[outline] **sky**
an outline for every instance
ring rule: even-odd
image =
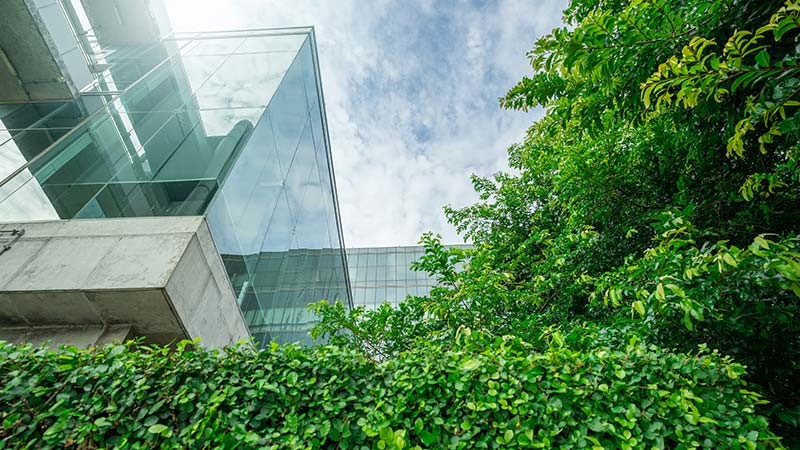
[[[500,110],[497,99],[531,70],[525,55],[537,38],[559,25],[566,0],[443,1],[439,0],[228,0],[165,0],[174,31],[198,31],[314,25],[316,35],[345,243],[349,247],[415,245],[424,231],[440,233],[445,243],[463,243],[443,213],[443,206],[463,207],[477,201],[469,175],[489,176],[508,169],[506,148],[522,139],[527,128],[543,113],[539,110],[528,112]]]

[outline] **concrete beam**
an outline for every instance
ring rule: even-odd
[[[83,349],[115,343],[122,343],[134,337],[130,325],[122,325],[103,326],[97,325],[69,326],[33,326],[29,327],[21,326],[0,326],[0,340],[10,342],[18,345],[22,344],[45,345],[55,350],[59,345],[71,345]]]
[[[3,0],[0,17],[0,102],[21,102],[35,100],[69,100],[92,79],[88,64],[79,47],[77,37],[73,34],[64,11],[56,0]]]
[[[25,229],[25,234],[0,256],[0,327],[57,327],[130,325],[133,335],[145,337],[146,342],[165,344],[181,339],[199,337],[203,346],[219,348],[250,336],[204,217],[167,217],[70,220],[47,222],[0,224],[0,230]]]

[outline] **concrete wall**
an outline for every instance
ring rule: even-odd
[[[73,94],[79,91],[93,81],[89,63],[84,55],[77,37],[74,33],[66,13],[59,0],[26,0],[38,27],[52,54]]]
[[[0,0],[0,101],[6,102],[36,100],[71,100],[75,94],[93,79],[87,62],[71,29],[64,11],[57,0]]]
[[[179,339],[200,337],[203,346],[218,348],[250,337],[220,258],[203,217],[168,217],[74,220],[0,225],[0,231],[22,230],[26,233],[0,255],[0,338],[16,333],[21,336],[23,328],[38,336],[33,330],[51,333],[53,328],[128,325],[131,331],[127,336],[144,336],[148,342],[165,344]],[[0,232],[0,243],[10,234]],[[85,343],[88,338],[82,336],[79,343]],[[40,342],[40,337],[26,340]]]

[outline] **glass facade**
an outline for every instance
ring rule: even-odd
[[[242,305],[245,318],[253,335],[258,339],[272,337],[285,342],[300,342],[306,344],[312,344],[308,331],[316,320],[315,315],[308,311],[308,302],[323,299],[346,299],[341,277],[342,273],[341,256],[339,250],[330,248],[318,249],[306,249],[300,248],[287,251],[263,252],[244,256],[236,255],[223,255],[226,265],[229,269],[238,266],[239,273],[246,273],[251,266],[254,273],[249,274],[246,288],[242,290],[244,298]]]
[[[58,219],[205,215],[252,333],[261,344],[273,340],[303,340],[312,318],[304,312],[306,304],[323,298],[351,303],[313,31],[309,28],[180,34],[172,34],[157,44],[108,47],[90,41],[94,79],[71,101],[0,105],[0,222]]]
[[[424,253],[424,248],[420,246],[402,246],[398,247],[347,248],[348,268],[352,290],[354,306],[364,306],[369,309],[375,309],[382,303],[387,302],[394,306],[405,299],[407,295],[418,296],[427,295],[436,284],[436,280],[430,277],[427,273],[414,271],[410,267],[411,263],[419,259]],[[457,247],[467,248],[469,245],[461,245]]]

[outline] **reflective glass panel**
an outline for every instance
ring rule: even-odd
[[[351,301],[333,183],[333,177],[311,30],[289,32],[182,35],[156,46],[95,47],[91,57],[96,67],[95,78],[74,102],[43,102],[0,106],[0,221],[157,216],[205,215],[240,306],[254,337],[265,344],[271,340],[309,342],[308,331],[316,319],[306,306],[321,299]]]

